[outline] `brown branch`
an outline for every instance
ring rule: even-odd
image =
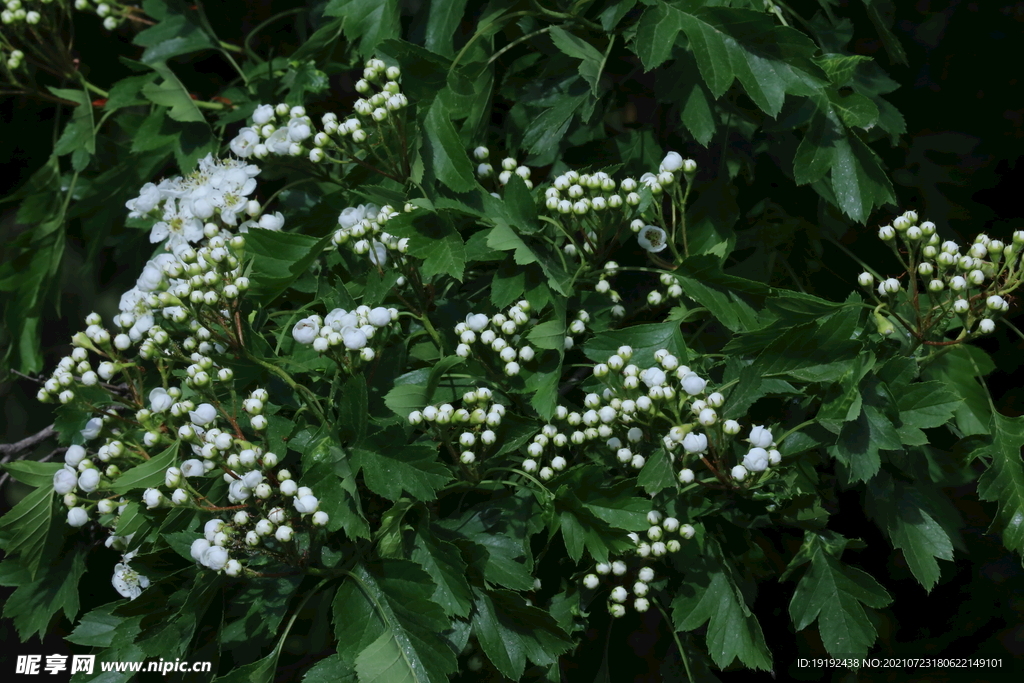
[[[0,460],[0,464],[9,462],[15,454],[32,449],[40,443],[57,434],[53,424],[51,424],[35,434],[18,441],[11,444],[0,444],[0,452],[4,457]]]

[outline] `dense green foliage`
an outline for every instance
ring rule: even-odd
[[[669,646],[661,671],[666,680],[707,679],[715,669],[777,667],[764,635],[768,622],[817,631],[824,654],[859,658],[873,651],[879,611],[900,597],[847,558],[865,542],[832,524],[838,496],[855,491],[883,538],[876,551],[901,554],[914,578],[930,592],[964,543],[949,489],[975,481],[1007,549],[1024,554],[1024,424],[997,411],[982,381],[996,366],[974,342],[1000,324],[1021,278],[1024,231],[958,245],[916,211],[899,212],[880,154],[905,133],[904,117],[885,97],[898,87],[878,62],[850,48],[857,31],[878,37],[893,63],[905,59],[879,2],[864,0],[867,22],[857,27],[825,1],[799,13],[761,1],[433,2],[333,0],[277,14],[232,43],[219,37],[201,5],[149,0],[140,7],[81,4],[123,39],[116,81],[77,69],[69,48],[67,3],[39,3],[37,21],[13,18],[2,28],[6,88],[53,98],[63,112],[50,158],[14,196],[21,231],[0,267],[8,369],[41,375],[66,464],[18,460],[4,467],[31,490],[0,522],[0,584],[16,588],[3,610],[23,640],[45,634],[60,617],[75,624],[67,640],[108,660],[212,659],[216,680],[436,681],[449,676],[572,681],[590,627],[651,612]],[[55,286],[71,224],[81,226],[89,267],[112,242],[127,274],[116,315],[91,314],[58,368],[44,368],[40,327],[60,293]],[[806,293],[798,269],[819,261],[826,248],[849,259],[850,286],[837,297]],[[113,586],[123,598],[82,609],[86,568],[109,567],[116,550]],[[876,259],[863,263],[840,240],[851,226],[877,237]],[[753,609],[759,593],[785,590],[789,621]],[[217,78],[201,79],[199,66],[214,58]],[[272,37],[279,22],[295,26],[294,36]],[[609,677],[610,642],[598,675]]]

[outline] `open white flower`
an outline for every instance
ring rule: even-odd
[[[667,235],[665,231],[658,227],[650,225],[645,225],[637,235],[637,240],[642,247],[649,252],[653,253],[657,253],[663,250],[667,247]]]
[[[147,577],[140,574],[131,568],[128,563],[134,553],[130,553],[123,558],[123,562],[115,565],[114,573],[112,579],[112,584],[119,594],[126,598],[133,600],[141,595],[141,592],[150,585],[150,581]]]

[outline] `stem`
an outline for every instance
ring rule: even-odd
[[[664,608],[657,599],[652,599],[653,604],[657,607],[668,625],[673,637],[673,639],[678,649],[685,668],[688,681],[693,681],[693,675],[690,668],[689,662],[684,649],[672,621]]]

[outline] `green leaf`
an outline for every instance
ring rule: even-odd
[[[882,15],[882,7],[886,7],[888,3],[881,0],[862,0],[867,10],[869,18],[877,31],[889,58],[896,64],[908,65],[907,57],[899,41],[893,33],[890,27],[890,23]]]
[[[537,262],[537,257],[530,248],[514,230],[511,226],[503,221],[497,221],[497,225],[489,231],[487,239],[487,246],[498,251],[514,251],[515,264],[524,265]]]
[[[801,579],[791,601],[789,610],[796,630],[803,630],[817,619],[820,636],[826,650],[835,657],[864,657],[876,638],[876,631],[864,609],[864,605],[880,609],[891,602],[889,595],[871,576],[860,570],[847,566],[824,552],[816,540],[811,555],[811,567]]]
[[[928,592],[932,589],[940,577],[940,570],[936,559],[953,560],[953,549],[949,536],[919,501],[912,490],[900,482],[894,482],[890,475],[886,474],[873,479],[868,486],[867,510],[885,530],[894,546],[902,550],[908,565],[915,577]]]
[[[616,354],[619,347],[625,345],[631,346],[633,351],[630,362],[640,367],[648,367],[656,364],[654,354],[660,349],[665,349],[677,357],[681,365],[685,364],[690,357],[684,341],[677,320],[663,323],[656,323],[636,325],[619,330],[615,330],[599,333],[583,345],[584,355],[596,362],[605,362],[612,355]]]
[[[551,350],[564,350],[566,333],[565,323],[559,320],[551,320],[535,325],[527,334],[527,338],[536,348]]]
[[[353,663],[347,660],[340,655],[334,654],[321,660],[308,670],[302,679],[302,683],[359,683]]]
[[[8,556],[19,555],[21,565],[29,572],[30,578],[35,579],[48,542],[52,541],[51,536],[55,495],[52,480],[46,485],[36,489],[27,495],[0,519],[0,527],[4,532],[3,547]]]
[[[113,645],[118,626],[125,621],[124,617],[112,614],[112,611],[123,602],[115,601],[96,608],[84,615],[71,634],[65,638],[70,642],[81,646],[106,648]]]
[[[353,375],[344,383],[341,396],[338,402],[339,429],[343,439],[347,438],[352,444],[358,444],[366,434],[368,415],[368,402],[365,376]]]
[[[461,282],[466,262],[466,250],[462,238],[458,233],[453,231],[438,239],[428,241],[426,245],[416,250],[416,256],[422,257],[424,261],[421,272],[424,278],[428,278],[438,274],[448,274]]]
[[[878,108],[869,98],[857,93],[850,93],[845,95],[833,90],[828,90],[829,97],[834,109],[846,125],[850,127],[856,127],[868,130],[877,123],[879,116]]]
[[[360,683],[410,681],[429,683],[446,680],[447,674],[454,672],[457,665],[454,653],[438,634],[449,627],[442,608],[430,599],[435,588],[429,576],[414,563],[396,560],[386,560],[375,566],[358,565],[350,574],[353,579],[342,586],[349,590],[339,590],[334,601],[335,622],[339,646],[349,650],[353,644],[361,648],[354,660]]]
[[[145,100],[140,98],[141,89],[156,78],[156,74],[143,74],[143,75],[127,77],[120,80],[111,87],[108,98],[104,106],[104,111],[112,111],[129,106],[145,104]]]
[[[1007,417],[993,410],[990,428],[993,438],[992,444],[982,450],[992,457],[988,468],[981,476],[978,483],[978,494],[981,499],[998,503],[997,519],[993,521],[992,530],[1001,530],[1004,546],[1024,556],[1024,466],[1021,459],[1021,448],[1024,443],[1024,417]]]
[[[637,27],[636,36],[632,46],[643,63],[645,71],[649,71],[663,64],[670,56],[678,35],[683,28],[683,13],[660,0],[646,9]],[[727,59],[721,68],[729,68]]]
[[[463,561],[456,546],[443,540],[426,524],[420,524],[415,537],[411,559],[421,565],[433,579],[436,585],[432,600],[443,607],[448,615],[468,616],[472,605],[472,593],[466,578],[467,565]]]
[[[882,168],[880,158],[855,135],[852,134],[834,141],[835,157],[832,167],[832,186],[840,209],[852,219],[864,223],[873,207],[895,203],[892,187]]]
[[[509,591],[484,591],[477,589],[472,622],[473,632],[488,658],[502,674],[512,680],[522,680],[527,658],[540,666],[556,663],[559,655],[569,649],[571,642],[546,611],[527,605],[521,596]]]
[[[786,92],[807,96],[810,91],[809,83],[819,85],[824,82],[822,70],[810,59],[818,49],[807,36],[791,28],[777,25],[767,13],[743,9],[722,7],[704,7],[692,13],[676,11],[705,81],[715,98],[721,97],[737,77],[756,106],[772,117],[780,113]]]
[[[454,191],[463,193],[473,190],[477,185],[471,162],[450,119],[450,114],[445,106],[443,97],[439,97],[432,103],[424,121],[424,127],[434,174],[445,185]]]
[[[136,489],[162,486],[165,480],[165,470],[176,462],[180,443],[176,441],[159,454],[151,458],[147,461],[128,470],[115,480],[110,489],[116,493],[124,493],[130,490]]]
[[[572,58],[582,60],[578,70],[580,75],[590,85],[592,94],[597,98],[599,81],[605,62],[605,56],[591,44],[580,38],[556,26],[549,33],[555,46],[562,52]]]
[[[48,463],[26,460],[19,460],[2,464],[3,469],[10,473],[17,480],[33,488],[52,486],[53,478],[57,471],[63,469],[64,465],[57,463]]]
[[[853,78],[858,65],[864,62],[870,62],[873,58],[863,55],[847,55],[835,53],[828,53],[815,58],[815,62],[822,67],[832,83],[837,86],[843,86]]]
[[[401,384],[396,386],[388,392],[384,399],[385,405],[400,417],[407,418],[409,414],[415,410],[421,410],[427,403],[425,386]]]
[[[898,429],[904,444],[921,445],[928,443],[927,436],[920,430],[942,426],[951,421],[962,400],[942,383],[937,381],[912,383],[903,390],[896,393],[901,425]]]
[[[21,584],[7,600],[4,606],[3,617],[12,619],[21,641],[26,642],[33,636],[42,636],[46,631],[51,619],[57,611],[62,611],[67,619],[73,621],[77,615],[80,606],[78,584],[85,571],[85,549],[77,548],[65,555],[57,565],[47,567],[40,577],[31,583]]]
[[[83,90],[63,89],[49,87],[50,92],[59,97],[76,103],[72,117],[54,147],[53,154],[57,156],[62,156],[82,149],[90,155],[95,153],[95,125],[92,105],[87,93]]]
[[[698,83],[694,83],[691,87],[689,93],[686,97],[681,114],[681,118],[683,123],[693,136],[696,141],[706,148],[710,142],[716,129],[714,117],[704,87]]]
[[[254,254],[250,279],[252,284],[250,292],[264,302],[269,302],[281,293],[300,276],[305,273],[330,241],[331,234],[319,239],[305,235],[261,229],[252,229],[246,236],[245,250]]]
[[[512,226],[519,234],[533,234],[538,230],[537,223],[537,203],[522,178],[517,175],[513,174],[504,188],[504,203]]]
[[[165,61],[172,57],[217,47],[201,27],[191,21],[191,17],[181,14],[170,14],[155,25],[137,34],[133,40],[134,44],[147,48],[140,59],[143,63],[152,64]]]
[[[169,108],[168,114],[173,120],[183,122],[205,122],[205,118],[192,99],[186,88],[170,69],[162,61],[150,65],[163,79],[160,85],[153,83],[147,83],[142,87],[141,92],[147,99],[155,104]]]
[[[810,125],[803,137],[795,153],[793,164],[794,180],[798,185],[802,185],[815,182],[822,179],[831,168],[835,160],[835,142],[840,134],[831,120],[818,110],[812,117]]]
[[[881,463],[879,450],[898,450],[902,448],[902,442],[893,424],[875,406],[865,405],[857,419],[844,423],[836,445],[830,448],[829,452],[849,468],[851,481],[866,481],[872,478],[879,470]]]
[[[742,601],[738,592],[722,570],[712,574],[707,585],[687,583],[672,603],[673,619],[676,629],[680,631],[692,631],[708,621],[706,640],[708,653],[719,668],[726,668],[737,658],[748,667],[766,670],[772,669],[771,659],[758,621]]]
[[[675,474],[670,459],[663,448],[658,448],[647,461],[636,481],[649,495],[653,496],[666,489],[674,486],[676,482]]]
[[[976,363],[983,377],[993,371],[995,367],[990,358],[980,348],[968,346],[959,346],[948,352],[926,367],[922,374],[922,379],[938,381],[961,398],[962,402],[955,412],[956,428],[965,436],[989,434],[992,420],[992,413],[985,387],[975,379],[978,373],[974,369]]]
[[[453,39],[460,24],[467,4],[467,0],[451,0],[447,2],[430,3],[429,7],[424,44],[427,49],[447,57],[454,57]]]
[[[401,29],[399,3],[395,0],[330,0],[323,12],[327,16],[344,18],[343,30],[347,40],[360,42],[358,50],[361,57],[366,58],[370,57],[378,45],[386,40],[399,37]]]
[[[353,450],[351,456],[354,468],[362,470],[368,489],[393,501],[398,501],[404,491],[418,500],[426,501],[433,500],[436,496],[436,491],[452,479],[450,470],[437,459],[437,453],[433,448],[422,446],[408,446],[400,448],[393,447],[379,452],[374,452],[359,448]]]

